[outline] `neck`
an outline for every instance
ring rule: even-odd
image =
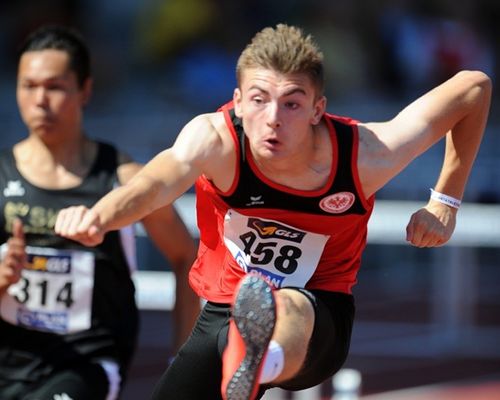
[[[19,143],[19,149],[22,150],[22,158],[29,158],[30,163],[40,165],[56,167],[62,167],[70,171],[78,169],[86,164],[88,150],[87,149],[90,142],[85,136],[80,135],[61,141],[52,143],[44,141],[39,137],[35,135],[30,135],[27,139]]]
[[[96,156],[97,150],[96,144],[82,135],[63,142],[53,143],[48,143],[33,135],[14,146],[14,154],[17,166],[22,175],[33,184],[44,188],[61,189],[77,186],[88,173]]]

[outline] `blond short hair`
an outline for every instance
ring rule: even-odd
[[[269,27],[265,28],[256,34],[241,54],[238,60],[236,70],[238,85],[241,85],[242,74],[244,70],[254,68],[264,68],[287,74],[292,73],[304,73],[310,78],[317,91],[318,96],[322,95],[324,91],[323,60],[323,55],[318,46],[313,40],[311,35],[304,35],[300,28],[283,24],[278,24],[275,28]]]

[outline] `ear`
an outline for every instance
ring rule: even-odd
[[[242,94],[240,89],[236,88],[233,93],[233,100],[235,115],[239,118],[243,117],[242,116]]]
[[[326,105],[327,101],[325,96],[322,96],[315,102],[313,110],[313,114],[311,118],[311,124],[313,125],[317,125],[321,120],[324,114],[326,109]]]
[[[81,89],[82,95],[82,106],[85,106],[90,100],[92,94],[93,86],[93,79],[91,78],[87,78],[83,84],[82,91]]]

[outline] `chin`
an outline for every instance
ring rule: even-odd
[[[31,131],[33,135],[37,137],[43,142],[47,144],[54,142],[57,136],[55,132],[49,129],[44,128],[42,129],[36,129]]]

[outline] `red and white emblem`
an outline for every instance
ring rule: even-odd
[[[355,195],[350,192],[340,192],[328,196],[322,199],[319,204],[320,208],[326,212],[334,214],[338,214],[343,212],[349,209],[354,203],[355,199]]]

